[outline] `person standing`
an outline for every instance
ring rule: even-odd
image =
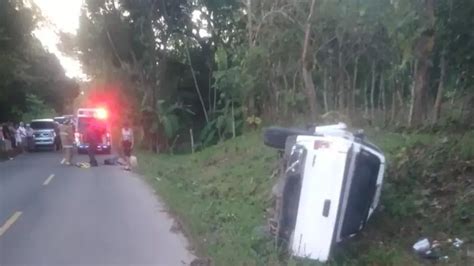
[[[2,131],[3,137],[5,144],[5,149],[6,151],[10,151],[12,148],[12,144],[11,140],[10,131],[8,126],[5,122],[2,126]]]
[[[98,166],[98,163],[95,157],[97,146],[100,140],[99,138],[100,134],[98,126],[96,121],[92,120],[91,120],[88,125],[86,131],[86,140],[88,144],[88,151],[89,161],[90,165],[94,167]]]
[[[9,136],[11,143],[13,149],[16,149],[17,147],[16,134],[16,130],[13,124],[13,123],[10,122],[8,125]]]
[[[70,165],[72,164],[73,148],[74,135],[73,128],[71,124],[70,120],[66,120],[63,124],[59,125],[59,131],[62,147],[64,151],[64,158],[63,160],[66,165]]]
[[[55,134],[54,141],[55,150],[58,151],[60,151],[62,148],[62,146],[60,134],[60,130],[59,128],[60,124],[55,122],[54,130]]]
[[[34,136],[34,131],[31,127],[30,124],[26,124],[26,128],[27,144],[27,150],[29,151],[33,151],[35,147]]]
[[[19,127],[18,125],[13,127],[14,129],[15,140],[17,149],[21,150],[22,149],[21,140],[21,136]]]
[[[22,150],[25,151],[27,148],[27,134],[26,129],[23,122],[20,122],[19,126],[17,130],[19,133],[20,141]]]
[[[122,139],[121,144],[126,163],[125,170],[131,170],[131,160],[130,162],[131,155],[134,145],[134,140],[133,131],[128,122],[125,122],[123,126],[121,131]]]

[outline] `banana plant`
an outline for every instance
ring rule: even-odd
[[[164,133],[168,141],[173,138],[182,127],[182,123],[180,123],[183,115],[187,114],[190,115],[196,115],[191,109],[180,102],[176,102],[171,104],[163,100],[157,100],[157,110],[155,114],[155,118],[152,125],[152,129],[154,132],[158,131],[158,127],[162,127]]]

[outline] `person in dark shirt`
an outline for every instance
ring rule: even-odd
[[[9,138],[11,142],[12,148],[15,149],[17,148],[16,134],[16,130],[13,124],[13,123],[10,122],[8,125],[9,134]]]
[[[10,136],[10,131],[8,126],[6,123],[2,125],[2,130],[4,138],[5,139],[9,140],[11,139]]]
[[[94,167],[98,166],[97,160],[96,160],[95,156],[97,148],[97,146],[100,141],[101,136],[100,129],[97,122],[93,121],[90,121],[89,125],[87,126],[86,133],[86,138],[88,145],[88,150],[89,160],[90,165]]]

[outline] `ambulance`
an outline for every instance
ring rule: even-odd
[[[104,108],[78,108],[77,113],[75,124],[75,144],[79,153],[87,153],[89,146],[86,139],[86,131],[89,126],[94,123],[104,130],[101,131],[104,132],[101,137],[101,141],[97,144],[96,151],[98,153],[102,153],[111,154],[111,131],[110,124],[108,118],[108,111]]]

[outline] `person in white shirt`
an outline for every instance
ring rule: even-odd
[[[17,130],[18,133],[20,138],[20,141],[22,149],[26,149],[27,145],[27,134],[26,129],[23,122],[20,122],[20,124]]]
[[[13,128],[14,131],[16,146],[18,149],[22,149],[21,137],[19,127]]]
[[[134,145],[134,140],[133,131],[128,122],[125,122],[123,126],[121,131],[122,139],[122,148],[126,163],[125,170],[131,170],[131,164],[130,159],[131,155]]]

